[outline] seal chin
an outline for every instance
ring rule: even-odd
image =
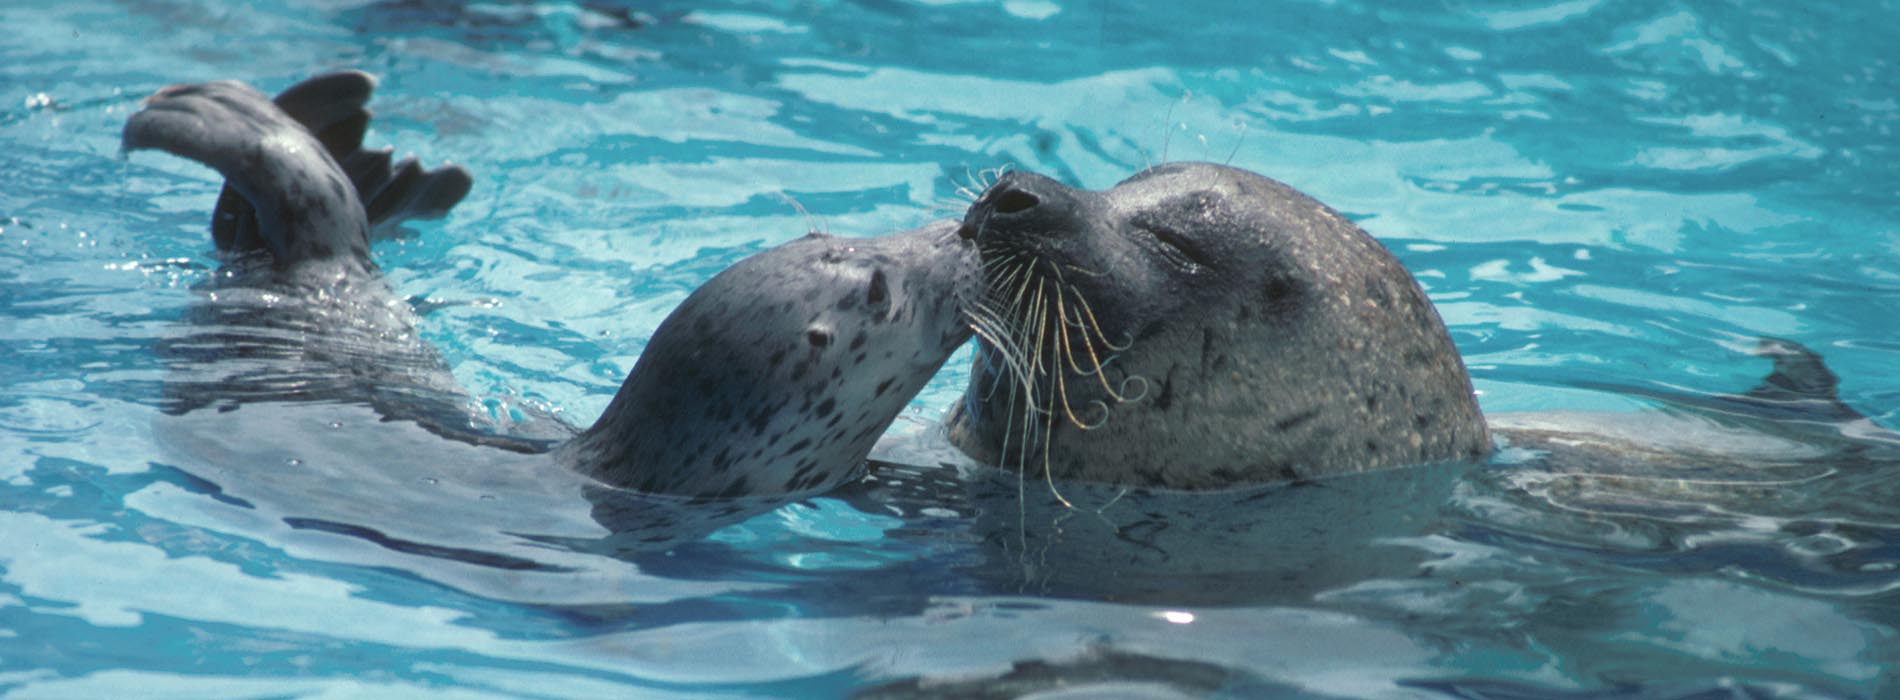
[[[1141,172],[1107,191],[1078,190],[1034,173],[1006,173],[969,208],[958,234],[976,244],[984,265],[983,291],[973,316],[979,349],[970,387],[950,423],[953,443],[977,458],[1063,478],[1137,486],[1194,489],[1221,488],[1484,455],[1490,445],[1465,369],[1439,317],[1411,275],[1374,239],[1330,209],[1283,184],[1244,170],[1204,163],[1173,163]]]

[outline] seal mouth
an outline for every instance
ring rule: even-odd
[[[1026,417],[1037,417],[1042,435],[1054,430],[1056,417],[1080,430],[1092,430],[1105,424],[1114,405],[1137,400],[1146,393],[1146,380],[1132,375],[1114,382],[1108,368],[1118,354],[1129,349],[1132,341],[1111,339],[1084,288],[1070,278],[1107,276],[1060,262],[1047,236],[1032,232],[1072,227],[1079,195],[1061,184],[1038,175],[1017,172],[1004,174],[972,204],[956,234],[974,243],[981,265],[980,296],[967,306],[970,325],[980,344],[979,362],[987,362],[993,382],[987,393],[1008,389],[1015,398],[1010,403]]]

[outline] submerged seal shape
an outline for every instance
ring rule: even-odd
[[[986,290],[975,316],[980,345],[969,389],[947,421],[951,443],[979,461],[1022,468],[1048,477],[1168,489],[1212,489],[1484,456],[1492,445],[1464,366],[1439,316],[1409,272],[1377,241],[1331,209],[1283,184],[1245,170],[1205,163],[1171,163],[1144,171],[1103,192],[1077,190],[1036,174],[1007,172],[970,207],[961,229],[983,252]]]
[[[424,170],[411,159],[391,167],[388,152],[361,150],[373,78],[350,71],[312,78],[271,100],[241,83],[224,82],[168,87],[150,97],[124,128],[125,150],[159,149],[210,165],[229,183],[213,222],[214,241],[230,257],[205,320],[222,334],[195,345],[217,345],[251,360],[241,374],[221,364],[221,353],[200,364],[223,401],[367,400],[389,419],[414,421],[442,435],[523,452],[552,452],[553,460],[611,486],[692,498],[791,494],[829,488],[860,474],[867,453],[909,400],[970,333],[960,317],[962,303],[976,293],[978,257],[949,220],[879,239],[849,239],[813,234],[746,259],[695,291],[661,326],[599,422],[563,445],[568,429],[522,439],[470,430],[469,403],[432,349],[416,337],[414,312],[394,296],[368,255],[373,226],[444,212],[468,192],[469,176],[458,168]],[[186,399],[182,411],[212,401]]]

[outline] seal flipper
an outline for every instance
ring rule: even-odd
[[[347,174],[364,209],[372,238],[387,237],[403,220],[441,218],[472,189],[472,177],[465,168],[452,165],[426,170],[412,157],[391,167],[393,148],[363,149],[362,142],[373,114],[366,106],[377,84],[374,77],[359,71],[344,71],[312,77],[282,91],[272,102],[309,131]],[[213,213],[213,237],[220,250],[239,251],[257,248],[254,214],[247,202],[227,185]]]
[[[1800,343],[1778,338],[1760,337],[1750,354],[1773,359],[1775,367],[1757,386],[1742,394],[1702,395],[1601,382],[1576,382],[1576,387],[1606,391],[1656,400],[1669,407],[1748,420],[1760,421],[1837,424],[1865,420],[1865,416],[1840,401],[1837,391],[1839,378],[1828,368],[1820,355]]]
[[[1838,395],[1839,377],[1828,368],[1818,354],[1797,342],[1777,338],[1761,337],[1752,351],[1755,356],[1772,358],[1775,368],[1759,385],[1742,395],[1727,398],[1732,401],[1749,405],[1759,412],[1780,414],[1788,418],[1841,422],[1864,419],[1863,415],[1841,402]]]
[[[142,109],[129,118],[122,136],[123,150],[158,149],[211,166],[224,176],[234,195],[221,197],[221,204],[245,203],[251,211],[246,218],[224,210],[214,217],[213,237],[226,252],[270,251],[276,266],[285,270],[307,261],[342,260],[368,268],[368,223],[353,186],[327,151],[307,129],[254,89],[231,80],[163,88],[144,101]]]

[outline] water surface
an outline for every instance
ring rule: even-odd
[[[1807,5],[1713,1],[1136,3],[1108,0],[613,3],[389,1],[234,4],[180,1],[9,3],[0,14],[0,427],[0,694],[10,698],[599,697],[1894,697],[1900,684],[1900,465],[1878,431],[1725,425],[1602,383],[1701,397],[1749,390],[1770,367],[1746,351],[1763,335],[1814,347],[1839,376],[1842,401],[1884,426],[1900,425],[1900,172],[1893,168],[1900,88],[1890,43],[1900,6],[1876,1]],[[1116,492],[1072,486],[1063,510],[1038,483],[913,469],[657,549],[612,540],[582,486],[494,455],[468,454],[347,405],[163,416],[162,342],[178,336],[215,263],[205,231],[216,175],[175,158],[118,156],[118,130],[141,97],[168,83],[237,77],[272,91],[319,71],[347,66],[381,76],[371,143],[469,166],[478,184],[455,214],[374,249],[396,292],[428,309],[423,332],[488,411],[543,407],[585,424],[600,412],[661,319],[687,292],[736,259],[812,230],[871,236],[961,212],[964,186],[1005,165],[1096,188],[1167,159],[1225,161],[1287,181],[1361,222],[1416,272],[1449,324],[1489,412],[1591,427],[1645,444],[1726,448],[1757,459],[1562,471],[1507,452],[1491,465],[1205,497],[1118,501]],[[899,437],[925,435],[968,378],[961,355],[917,398]]]

